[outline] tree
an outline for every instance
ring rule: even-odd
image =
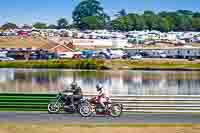
[[[105,24],[104,19],[102,17],[96,16],[90,16],[83,18],[82,22],[83,21],[84,28],[93,30],[98,29],[103,29]]]
[[[145,23],[143,19],[140,15],[132,13],[130,13],[127,15],[128,19],[129,23],[128,21],[129,29],[132,30],[144,30],[145,28]]]
[[[22,29],[32,29],[32,26],[25,24],[22,26]]]
[[[159,16],[154,13],[155,12],[149,11],[145,11],[142,17],[143,17],[145,23],[145,27],[149,30],[154,30],[159,29]]]
[[[159,13],[158,12],[158,16],[163,17],[167,17],[169,14],[169,12],[163,11]]]
[[[169,29],[169,31],[173,31],[175,28],[175,21],[173,17],[167,16],[162,18],[165,19],[166,23],[168,23]]]
[[[193,18],[192,23],[193,30],[198,31],[200,31],[200,18]]]
[[[33,27],[35,27],[37,29],[47,29],[48,28],[46,23],[38,22],[34,24]]]
[[[76,26],[72,23],[73,24],[69,24],[67,27],[70,29],[76,28]]]
[[[57,21],[58,29],[66,29],[68,25],[68,22],[65,18],[61,18]]]
[[[169,32],[171,30],[170,27],[170,22],[165,18],[159,18],[159,24],[158,22],[159,25],[157,29],[156,30],[163,32]]]
[[[193,12],[188,10],[177,10],[176,12],[181,15],[187,15],[188,16],[193,15]]]
[[[114,30],[127,31],[129,31],[131,29],[131,25],[129,25],[129,21],[130,22],[128,17],[126,16],[121,16],[123,17],[118,17],[118,18],[112,21],[112,26]]]
[[[200,14],[199,12],[192,13],[194,12],[187,10],[178,10],[174,12],[168,12],[164,11],[157,14],[152,11],[143,11],[145,12],[141,15],[133,13],[130,13],[124,16],[122,15],[120,16],[119,14],[117,18],[111,21],[111,23],[112,29],[125,31],[134,30],[142,30],[146,29],[153,30],[157,30],[165,32],[172,31],[191,31],[191,30],[195,31],[199,31],[200,30],[199,26]]]
[[[53,24],[52,24],[48,26],[48,29],[57,29],[57,26]]]
[[[175,29],[178,31],[188,31],[192,29],[192,21],[191,17],[184,15],[179,15],[175,17]]]
[[[194,18],[200,18],[200,13],[199,12],[195,12],[193,15]]]
[[[85,0],[81,2],[80,2],[75,8],[72,15],[73,17],[73,21],[76,26],[81,29],[84,29],[84,24],[83,20],[84,20],[83,18],[91,16],[100,17],[102,17],[103,21],[106,22],[109,20],[109,16],[105,13],[104,12],[102,7],[101,6],[100,2],[96,0]]]
[[[125,9],[121,9],[115,16],[122,17],[123,16],[127,16],[127,13]]]
[[[5,30],[9,29],[13,29],[17,28],[17,25],[13,23],[9,22],[7,23],[3,25],[2,25],[1,29]]]
[[[145,21],[142,16],[136,15],[136,29],[134,30],[145,30],[146,28]]]
[[[152,11],[146,10],[145,12],[144,10],[144,15],[157,15]]]
[[[145,24],[143,19],[140,15],[132,13],[130,13],[125,16],[121,16],[115,19],[111,22],[112,28],[112,29],[117,30],[124,31],[137,30],[141,30],[145,29]]]

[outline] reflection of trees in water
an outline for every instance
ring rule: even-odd
[[[161,74],[166,76],[164,77],[168,80],[196,80],[200,78],[200,72],[196,72],[190,71],[192,72],[188,71],[174,71],[172,72],[164,72]]]
[[[130,72],[124,72],[122,76],[124,77],[122,77],[123,81],[123,87],[127,89],[128,92],[127,93],[131,95],[134,95],[136,90],[138,90],[135,88],[138,88],[138,83],[135,79],[139,78],[138,77],[138,74]]]
[[[73,71],[73,75],[75,76],[77,80],[80,84],[82,88],[83,88],[85,92],[94,92],[95,94],[96,90],[95,88],[97,83],[102,83],[106,88],[110,88],[111,84],[111,79],[112,77],[110,73],[109,72],[101,71]]]
[[[137,71],[131,71],[127,73],[124,78],[124,84],[127,85],[128,89],[128,94],[133,95],[147,95],[159,93],[160,87],[162,87],[165,82],[165,78],[161,75],[158,73],[151,72]]]
[[[65,70],[45,70],[41,69],[35,70],[28,69],[28,70],[24,69],[24,70],[13,69],[12,71],[7,72],[7,70],[1,70],[1,71],[5,77],[4,81],[0,83],[0,91],[4,91],[8,90],[13,91],[15,90],[20,91],[27,91],[32,92],[47,91],[56,92],[60,89],[62,89],[62,84],[69,85],[72,80],[74,76],[80,84],[82,88],[83,88],[87,91],[96,92],[95,86],[97,82],[101,82],[105,87],[105,88],[110,89],[113,94],[119,94],[142,95],[200,95],[200,72],[169,72],[161,71],[163,72],[153,71],[87,71]],[[10,78],[10,72],[12,72],[13,78]]]
[[[9,81],[13,81],[14,79],[14,70],[12,69],[1,69],[0,72],[0,83],[3,83]]]
[[[20,72],[16,71],[14,75],[15,80],[22,81],[30,82],[34,81],[39,84],[48,83],[52,81],[57,81],[62,74],[62,72],[58,71],[57,72],[53,71],[49,71],[37,72]]]
[[[200,80],[181,80],[177,82],[177,87],[178,91],[177,94],[180,95],[200,95]]]
[[[98,71],[100,72],[96,71],[76,71],[78,72],[74,72],[76,77],[76,78],[81,79],[84,83],[89,84],[97,84],[95,83],[99,82],[103,84],[108,81],[110,81],[111,77],[112,76],[107,73],[103,71]]]
[[[52,90],[51,87],[54,89],[56,89],[55,84],[56,86],[57,81],[62,74],[63,73],[59,71],[55,71],[41,70],[33,70],[29,69],[21,70],[16,69],[14,72],[13,70],[14,80],[12,81],[7,80],[5,84],[7,90],[15,89],[15,91],[28,92],[40,92],[44,91],[49,92],[47,91]],[[54,86],[52,86],[52,83],[54,83]]]
[[[96,82],[96,77],[97,75],[101,76],[101,73],[97,74],[95,73],[97,72],[87,71],[80,71],[78,72],[74,72],[75,74],[78,78],[79,79],[85,84],[94,84],[95,80]]]

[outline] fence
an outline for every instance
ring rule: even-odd
[[[124,111],[129,112],[148,112],[171,113],[175,112],[179,113],[183,112],[184,113],[191,113],[200,112],[200,96],[115,96],[111,98],[113,102],[122,103],[124,106]],[[47,111],[47,105],[50,100],[55,98],[57,94],[18,94],[4,93],[0,93],[0,111]],[[93,97],[90,95],[85,95],[88,97]]]

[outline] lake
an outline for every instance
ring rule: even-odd
[[[109,89],[110,93],[114,95],[200,95],[200,72],[196,71],[114,71],[110,70],[104,71],[94,71],[82,70],[48,69],[0,69],[0,92],[13,92],[22,93],[20,92],[29,93],[56,93],[62,90],[68,86],[74,80],[76,80],[83,90],[84,93],[91,93],[95,95],[96,91],[95,87],[97,83],[102,83],[106,89]]]

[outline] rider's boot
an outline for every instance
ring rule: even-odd
[[[106,107],[105,105],[104,110],[106,113],[108,109],[107,110],[107,106]]]
[[[105,104],[103,107],[102,105],[104,112],[107,112],[107,106]]]

